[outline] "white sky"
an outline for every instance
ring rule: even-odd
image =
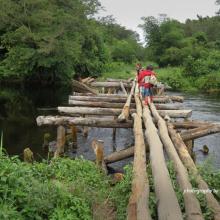
[[[106,11],[99,12],[99,16],[113,15],[114,19],[115,17],[118,23],[128,28],[136,31],[140,34],[142,33],[140,29],[136,26],[141,23],[141,17],[153,16],[158,17],[159,14],[164,13],[168,15],[168,17],[176,19],[183,22],[188,18],[192,19],[196,18],[196,15],[209,16],[213,16],[219,7],[215,5],[215,0],[99,0]]]

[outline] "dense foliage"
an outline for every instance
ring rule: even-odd
[[[99,75],[104,68],[105,64],[114,61],[132,62],[140,56],[141,46],[137,43],[138,37],[134,32],[126,29],[116,23],[112,17],[108,17],[100,19],[95,19],[94,16],[100,8],[100,3],[96,0],[55,0],[51,1],[43,0],[23,0],[19,1],[13,0],[0,0],[0,18],[1,22],[0,27],[0,79],[4,78],[17,79],[33,79],[41,81],[53,81],[56,79],[64,79],[71,76],[77,72],[81,74]]]
[[[52,161],[49,164],[47,161],[39,163],[29,164],[22,162],[16,157],[9,157],[1,155],[0,166],[0,219],[4,220],[9,219],[51,219],[55,220],[66,219],[103,219],[111,213],[112,217],[121,220],[126,219],[126,210],[131,191],[132,170],[132,166],[128,165],[125,169],[125,175],[122,181],[112,185],[112,180],[101,173],[94,163],[83,159],[69,160],[71,159],[60,159]],[[208,183],[211,189],[220,189],[220,184],[219,179],[220,173],[218,170],[214,170],[211,166],[209,162],[200,167],[200,172]],[[157,217],[157,202],[155,197],[153,179],[150,166],[148,166],[148,175],[150,187],[150,194],[149,203],[151,215],[155,220]],[[183,213],[185,212],[184,209],[183,194],[177,183],[173,164],[168,162],[168,167],[174,188]],[[203,213],[206,220],[212,219],[212,213],[207,207],[204,195],[198,193],[198,198],[200,202]],[[191,180],[194,188],[198,188],[192,176]],[[219,201],[219,192],[217,192],[216,197]]]
[[[201,89],[205,92],[210,91],[220,91],[220,61],[219,63],[220,55],[220,16],[217,15],[212,17],[204,17],[197,15],[198,18],[194,20],[187,19],[185,23],[182,23],[176,20],[171,19],[165,16],[161,19],[157,19],[154,17],[142,17],[143,24],[139,26],[144,30],[146,43],[146,52],[150,60],[157,62],[160,67],[168,67],[166,66],[180,67],[177,73],[170,73],[170,77],[161,77],[170,83],[171,80],[179,83],[171,82],[175,89],[189,88],[189,84],[194,88]],[[215,3],[219,4],[220,2],[218,1]]]

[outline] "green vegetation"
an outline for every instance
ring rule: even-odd
[[[161,67],[169,67],[163,71],[161,71],[161,78],[169,84],[175,89],[188,91],[194,90],[198,90],[205,93],[220,92],[220,64],[219,60],[220,56],[220,44],[219,40],[220,34],[220,23],[220,17],[218,15],[211,17],[205,17],[197,16],[198,20],[191,20],[189,19],[184,23],[164,17],[162,20],[154,17],[142,17],[143,24],[139,26],[144,30],[146,43],[146,52],[148,59],[155,61]],[[172,69],[170,67],[179,67]],[[215,3],[219,4],[219,0]]]
[[[174,89],[187,91],[220,92],[220,19],[219,12],[214,17],[205,17],[197,16],[199,19],[192,20],[188,19],[185,23],[170,19],[166,16],[159,19],[152,17],[143,17],[141,26],[145,34],[145,47],[138,42],[139,38],[137,33],[119,25],[112,16],[95,18],[97,13],[101,8],[101,3],[97,0],[56,0],[52,1],[42,0],[24,0],[20,1],[8,0],[0,0],[1,7],[0,12],[0,81],[21,81],[25,83],[36,82],[51,84],[62,81],[67,81],[77,73],[83,76],[98,76],[102,78],[126,78],[133,77],[135,62],[146,63],[146,60],[150,60],[166,70],[159,70],[161,79],[170,83]],[[215,4],[220,4],[218,0]]]
[[[142,56],[143,49],[137,41],[138,37],[136,33],[117,24],[111,16],[95,20],[94,16],[100,8],[100,4],[98,0],[56,0],[52,1],[42,0],[24,0],[20,1],[8,0],[0,0],[1,7],[0,12],[0,80],[12,80],[35,81],[52,83],[58,80],[67,80],[76,73],[83,75],[94,75],[98,76],[104,70],[105,64],[109,64],[113,61],[121,61],[127,63],[131,63]]]
[[[126,219],[126,210],[131,190],[132,170],[132,166],[129,165],[125,167],[125,175],[123,180],[113,185],[111,179],[100,172],[94,163],[83,159],[77,159],[73,160],[65,158],[51,161],[50,164],[46,161],[39,163],[30,164],[22,162],[16,157],[9,157],[2,154],[0,162],[0,219],[4,220],[9,219],[51,219],[55,220],[66,219],[93,219],[93,216],[105,216],[108,211],[115,210],[111,215],[117,215],[117,219],[122,220]],[[220,189],[220,181],[219,183],[220,172],[213,169],[209,162],[200,167],[200,172],[209,185],[211,189]],[[179,188],[177,183],[173,164],[169,161],[168,167],[174,188],[176,192],[182,211],[184,212],[183,194]],[[152,174],[150,166],[148,166],[148,173],[150,184],[150,210],[153,218],[157,218],[156,209],[156,199],[154,191]],[[203,195],[197,194],[202,206],[202,210],[206,220],[212,219],[212,212],[208,209]],[[217,191],[216,197],[220,202],[220,195]],[[193,187],[197,187],[192,177]]]

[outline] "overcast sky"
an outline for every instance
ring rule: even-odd
[[[141,34],[141,30],[137,27],[141,22],[141,17],[146,16],[153,16],[158,17],[158,15],[164,13],[168,15],[168,17],[176,19],[183,22],[188,18],[196,18],[196,15],[209,16],[213,16],[218,9],[218,6],[215,5],[215,0],[99,0],[106,11],[99,13],[103,16],[109,15],[113,15],[116,19],[118,23],[128,28],[136,31]]]

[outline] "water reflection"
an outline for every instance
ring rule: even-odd
[[[69,88],[57,88],[53,89],[49,88],[39,89],[35,87],[27,89],[19,88],[20,89],[4,88],[1,87],[0,94],[0,130],[3,131],[4,143],[4,147],[11,156],[16,154],[21,155],[24,148],[29,147],[34,151],[38,158],[44,154],[41,147],[43,138],[43,134],[48,131],[54,134],[55,133],[54,128],[41,128],[37,127],[36,123],[36,119],[37,115],[42,114],[48,114],[48,112],[43,112],[37,109],[39,108],[52,107],[56,107],[61,103],[66,104],[70,90]]]

